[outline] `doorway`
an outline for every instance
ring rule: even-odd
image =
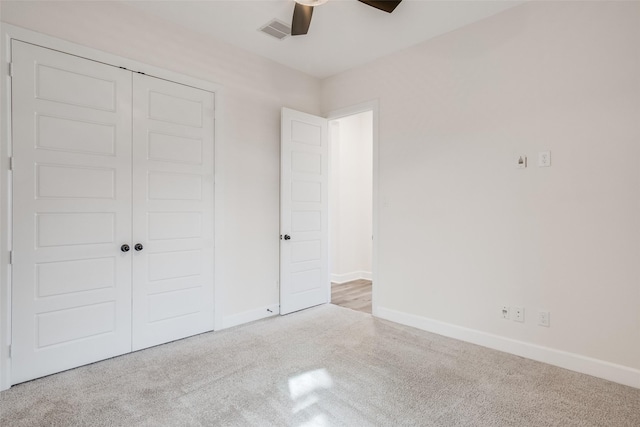
[[[329,196],[331,302],[337,305],[372,314],[373,242],[373,169],[374,110],[368,109],[329,120],[330,155]]]

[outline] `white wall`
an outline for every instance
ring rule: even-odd
[[[640,174],[640,2],[531,2],[322,82],[323,111],[330,111],[376,98],[380,105],[379,142],[380,235],[376,301],[378,315],[635,385],[640,388]],[[524,306],[526,317],[524,324],[500,319],[501,305]],[[538,151],[552,151],[552,168],[538,168],[535,164]],[[551,310],[551,328],[537,326],[537,309]],[[514,157],[521,153],[529,155],[529,168],[516,170]]]
[[[373,116],[372,112],[364,112],[332,121],[331,150],[330,214],[331,240],[331,282],[342,283],[362,278],[371,280],[372,240],[372,153],[373,140],[372,136]]]
[[[223,109],[219,118],[216,145],[216,188],[219,197],[216,212],[218,222],[216,278],[224,303],[225,325],[242,319],[249,320],[267,312],[266,307],[278,306],[279,250],[279,180],[280,108],[285,106],[314,114],[319,112],[319,81],[302,73],[202,35],[145,14],[139,10],[116,2],[2,2],[0,12],[3,21],[107,52],[223,85],[223,95],[217,106]]]

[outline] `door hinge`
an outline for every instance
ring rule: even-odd
[[[8,357],[11,358],[12,358],[12,345],[9,345],[8,348]]]
[[[12,171],[13,169],[13,157],[9,157],[9,171]]]
[[[12,265],[13,263],[13,251],[9,251],[9,265]]]
[[[9,63],[8,64],[8,76],[11,77],[13,76],[13,63],[11,62]]]

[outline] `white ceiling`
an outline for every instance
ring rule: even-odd
[[[330,76],[485,18],[522,3],[517,1],[404,0],[391,15],[354,0],[330,0],[325,4],[315,8],[308,35],[287,38],[280,41],[257,30],[272,19],[276,18],[290,24],[294,7],[294,0],[218,0],[196,1],[185,0],[157,1],[123,1],[125,3],[178,24],[211,36],[309,74],[321,78]]]

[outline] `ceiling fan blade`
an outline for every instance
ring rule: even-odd
[[[291,28],[291,35],[294,36],[299,35],[303,35],[307,34],[310,25],[314,7],[310,6],[303,5],[296,2],[293,17]]]
[[[374,0],[358,0],[361,2],[368,5],[389,13],[393,12],[396,7],[400,4],[402,0],[395,1],[379,0],[378,1]]]

